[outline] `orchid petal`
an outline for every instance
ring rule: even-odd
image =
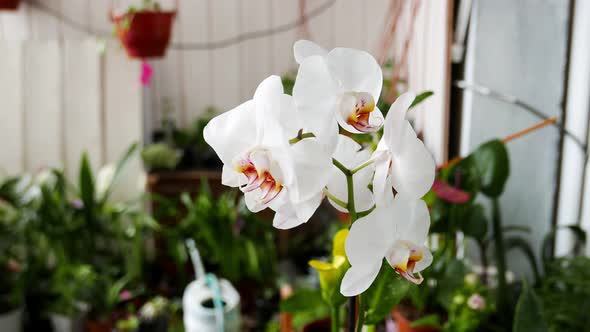
[[[248,101],[231,110],[215,117],[205,126],[203,134],[205,140],[215,151],[224,164],[231,165],[234,157],[248,150],[254,146],[256,142],[256,117],[254,105],[253,101]]]
[[[413,198],[413,197],[401,194],[399,194],[394,198],[393,206],[398,214],[399,222],[403,226],[400,230],[399,237],[414,244],[419,245],[424,244],[427,239],[429,227],[430,227],[430,217],[427,205],[423,200]]]
[[[375,199],[377,206],[382,206],[388,204],[393,198],[393,194],[391,186],[391,182],[389,176],[389,172],[391,160],[387,151],[381,151],[377,150],[373,157],[375,160],[375,171],[373,183],[373,191],[375,195]]]
[[[422,246],[421,248],[422,254],[422,259],[416,262],[416,264],[414,268],[414,272],[420,272],[422,271],[432,264],[433,260],[433,256],[432,254],[426,246]]]
[[[327,51],[318,45],[308,40],[300,40],[295,43],[293,48],[294,52],[295,61],[300,64],[307,58],[311,56],[318,55],[323,56],[327,54]]]
[[[341,89],[345,91],[367,92],[371,94],[376,102],[379,99],[383,83],[383,77],[381,68],[373,56],[364,51],[346,48],[335,48],[325,56],[326,62],[332,75],[338,83]]]
[[[222,184],[228,186],[233,187],[237,187],[241,186],[245,184],[247,180],[245,176],[243,174],[236,172],[233,168],[229,166],[224,164],[222,170],[222,181],[221,179]]]
[[[381,260],[372,265],[357,266],[353,266],[348,269],[343,279],[341,284],[340,291],[343,295],[348,297],[355,296],[367,290],[376,278],[380,270],[381,266]]]
[[[354,222],[350,230],[345,246],[347,257],[352,265],[362,265],[373,264],[377,261],[381,261],[390,246],[395,234],[395,226],[392,214],[394,211],[390,208],[378,208],[372,213]]]
[[[416,198],[420,198],[426,194],[430,189],[434,180],[435,174],[435,165],[433,157],[421,141],[417,138],[407,143],[400,154],[393,154],[391,176],[391,180],[396,191],[410,195]]]
[[[391,106],[385,119],[383,135],[383,141],[389,149],[395,149],[400,142],[409,123],[406,119],[406,114],[409,108],[415,99],[415,93],[407,92],[398,97]]]

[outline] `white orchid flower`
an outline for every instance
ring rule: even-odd
[[[334,154],[334,159],[338,160],[341,164],[350,170],[355,169],[370,159],[371,153],[351,138],[343,135],[339,135],[338,145]],[[375,203],[371,192],[368,187],[373,176],[374,167],[372,164],[363,168],[354,174],[353,178],[355,205],[356,212],[366,211],[372,208]],[[332,174],[326,188],[328,192],[328,200],[336,209],[342,212],[348,212],[346,208],[342,207],[339,203],[348,203],[348,192],[346,175],[339,169],[335,166],[332,166],[333,170]]]
[[[295,59],[300,65],[293,92],[298,108],[305,113],[312,114],[323,122],[330,120],[336,125],[336,121],[347,131],[353,133],[361,133],[374,132],[380,129],[383,123],[383,115],[376,105],[381,92],[383,80],[381,68],[372,55],[364,51],[346,48],[336,48],[328,52],[312,42],[305,40],[300,40],[294,44]]]
[[[423,143],[417,136],[406,117],[406,113],[415,98],[414,93],[405,93],[397,98],[386,116],[382,139],[372,157],[375,161],[375,171],[373,187],[377,205],[386,204],[393,197],[392,187],[399,193],[416,198],[420,198],[430,190],[435,176],[435,163],[432,156]]]
[[[227,186],[238,187],[244,192],[247,205],[251,211],[256,212],[268,207],[276,211],[273,223],[275,227],[284,229],[294,227],[308,220],[313,214],[321,202],[323,195],[322,190],[327,183],[332,164],[331,159],[336,143],[332,138],[324,140],[323,137],[332,137],[321,122],[306,121],[297,111],[292,97],[285,94],[279,76],[270,76],[259,85],[255,93],[254,98],[211,120],[204,130],[204,139],[216,152],[224,164],[222,172],[222,183]]]
[[[398,194],[387,206],[379,206],[369,215],[359,219],[352,225],[345,244],[346,254],[351,266],[344,277],[341,286],[341,293],[346,296],[355,296],[368,289],[379,273],[383,259],[404,278],[413,283],[417,284],[421,283],[423,279],[419,273],[431,264],[433,259],[432,255],[425,245],[430,224],[430,216],[426,205],[424,201]]]

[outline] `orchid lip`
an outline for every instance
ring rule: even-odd
[[[239,189],[243,192],[251,192],[260,188],[261,194],[257,201],[262,204],[265,205],[271,202],[283,190],[283,185],[277,181],[266,167],[261,167],[257,168],[251,157],[255,153],[264,153],[264,158],[268,159],[266,164],[270,164],[270,159],[267,153],[257,150],[253,150],[234,162],[234,168],[237,172],[245,175],[248,182]],[[261,158],[259,154],[257,158]]]
[[[342,100],[344,101],[341,106],[344,112],[348,114],[345,122],[357,130],[365,133],[377,131],[382,125],[382,123],[374,124],[370,124],[371,117],[371,113],[375,110],[376,106],[375,100],[369,93],[363,92],[348,92],[350,93],[345,93]]]

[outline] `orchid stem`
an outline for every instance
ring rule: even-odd
[[[362,332],[362,330],[364,323],[364,301],[362,301],[362,297],[358,295],[358,299],[359,311],[356,329],[357,332]]]
[[[374,159],[369,159],[369,160],[353,169],[350,171],[353,175],[354,174],[367,167],[374,163]]]
[[[355,208],[354,191],[353,172],[336,159],[332,159],[334,164],[346,177],[348,194],[346,207],[349,213],[351,222],[350,227],[358,219],[358,215]],[[349,298],[348,328],[350,332],[355,332],[356,310],[356,305],[357,295]],[[359,321],[364,314],[364,313],[359,310]],[[358,323],[362,324],[362,320]]]
[[[370,209],[363,211],[358,212],[357,215],[358,218],[361,218],[366,216],[373,212],[373,211],[376,207],[374,204]]]
[[[325,193],[327,197],[339,206],[340,206],[343,208],[347,208],[348,206],[349,205],[345,202],[339,199],[332,194],[326,189],[328,188],[324,188],[323,192]]]
[[[304,134],[303,129],[300,129],[296,137],[293,138],[289,140],[289,144],[292,145],[306,138],[311,138],[316,137],[313,133],[309,132],[310,133],[305,133]]]

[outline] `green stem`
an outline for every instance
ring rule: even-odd
[[[357,212],[358,219],[366,216],[373,212],[373,211],[376,207],[374,204],[370,209],[363,211]]]
[[[504,247],[504,241],[502,231],[502,224],[500,214],[499,202],[497,198],[493,198],[492,201],[493,208],[492,212],[495,254],[496,257],[498,286],[497,291],[497,306],[500,310],[505,312],[504,308],[508,308],[507,298],[506,268],[506,261]],[[500,317],[504,316],[500,311]]]
[[[350,171],[353,175],[354,174],[365,168],[370,165],[374,163],[374,159],[369,159],[369,160],[353,169]]]
[[[338,205],[344,208],[346,208],[348,207],[347,203],[339,199],[330,193],[327,189],[328,188],[324,188],[323,192],[325,193],[328,198]]]
[[[369,332],[375,332],[376,330],[376,326],[374,325],[366,325],[366,331]]]
[[[338,332],[339,330],[339,308],[336,306],[331,308],[331,332]]]
[[[351,220],[351,226],[358,218],[358,217],[355,206],[354,191],[354,185],[353,178],[352,174],[347,174],[349,175],[346,175],[347,182],[348,196],[348,206],[347,206]]]
[[[293,138],[289,140],[289,144],[292,145],[306,138],[311,138],[316,137],[313,133],[309,132],[310,133],[303,133],[303,129],[300,129],[296,137]]]
[[[364,323],[364,310],[365,304],[363,300],[362,302],[362,297],[360,296],[358,296],[359,307],[359,311],[357,324],[356,329],[357,332],[362,332],[362,328]]]

